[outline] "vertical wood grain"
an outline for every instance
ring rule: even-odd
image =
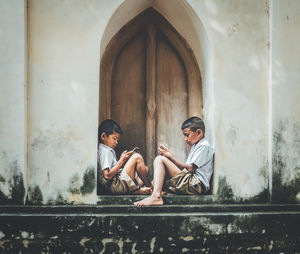
[[[153,25],[147,25],[147,32],[146,65],[146,104],[147,102],[146,109],[147,107],[146,116],[146,161],[148,166],[151,173],[153,172],[152,163],[155,157],[156,153],[156,145],[157,147],[156,140],[155,130],[156,120],[156,101],[155,97],[156,85],[156,66],[155,68],[156,60],[156,43],[155,39],[156,29]]]
[[[124,133],[121,137],[119,144],[116,149],[118,155],[125,150],[129,150],[137,146],[141,149],[139,151],[144,157],[146,152],[145,129],[146,129],[145,124],[146,120],[145,113],[145,47],[145,38],[144,34],[139,34],[123,48],[118,57],[113,72],[111,94],[111,115],[112,119],[118,122],[123,130]]]

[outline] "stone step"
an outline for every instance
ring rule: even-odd
[[[244,253],[300,253],[300,205],[240,204],[177,204],[181,197],[170,197],[166,199],[175,199],[175,204],[170,204],[154,207],[136,207],[132,205],[132,201],[142,198],[141,196],[102,197],[102,201],[107,204],[89,205],[34,206],[0,206],[0,253],[154,253],[209,253],[213,254]],[[126,204],[118,204],[123,201]],[[117,203],[112,203],[112,199]]]
[[[164,204],[166,205],[177,204],[175,205],[197,204],[214,204],[218,202],[218,200],[217,195],[177,195],[171,194],[167,193],[169,194],[163,196]],[[100,195],[99,197],[98,195],[98,200],[97,204],[100,205],[124,205],[126,204],[131,205],[136,201],[138,201],[148,196],[146,195]]]
[[[135,207],[130,204],[124,205],[70,206],[0,206],[0,252],[7,253],[185,253],[209,253],[213,254],[244,253],[300,253],[300,205],[229,205],[213,204],[191,205],[167,205],[155,207]]]
[[[11,216],[27,215],[31,216],[41,215],[45,216],[70,215],[74,216],[79,215],[84,216],[89,215],[106,217],[107,216],[129,216],[133,215],[140,216],[177,216],[203,215],[207,216],[212,215],[225,215],[252,214],[296,214],[300,215],[300,205],[293,204],[287,205],[277,205],[255,204],[242,205],[238,204],[168,204],[160,206],[140,207],[136,207],[132,203],[128,204],[108,204],[88,205],[62,205],[50,206],[46,205],[42,206],[24,206],[20,205],[6,206],[1,206],[0,212],[0,216],[10,215]]]

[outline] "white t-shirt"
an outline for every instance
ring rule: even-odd
[[[111,168],[117,163],[117,159],[115,151],[111,148],[101,143],[100,142],[99,147],[98,155],[100,168],[101,171],[108,168],[110,169]]]
[[[186,164],[193,164],[197,166],[197,168],[194,173],[195,176],[203,183],[206,188],[206,190],[208,190],[210,186],[209,184],[211,176],[212,176],[214,164],[214,150],[207,140],[204,138],[199,141],[199,142],[192,146],[190,152],[186,161]]]

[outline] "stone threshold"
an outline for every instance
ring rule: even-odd
[[[180,205],[191,204],[213,204],[218,203],[218,196],[216,195],[180,195],[170,194],[168,193],[167,195],[163,195],[164,204],[167,205],[176,204]],[[108,205],[117,204],[115,205],[127,204],[129,205],[134,203],[134,202],[142,199],[148,197],[148,195],[99,195],[98,198],[97,204],[102,205]]]
[[[168,216],[204,215],[207,216],[212,215],[216,216],[227,215],[238,215],[242,214],[263,215],[300,215],[300,204],[286,204],[282,205],[278,204],[168,204],[160,206],[142,207],[136,207],[131,203],[129,204],[108,204],[86,205],[29,205],[31,206],[23,205],[6,205],[0,206],[0,216],[79,216],[106,216],[110,215],[117,216],[157,216],[161,215]]]

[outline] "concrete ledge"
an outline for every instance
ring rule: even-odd
[[[214,204],[218,202],[218,198],[217,195],[177,195],[171,194],[167,193],[169,194],[163,196],[164,204],[176,204],[180,205],[189,204]],[[136,201],[140,200],[148,196],[140,195],[101,195],[99,196],[98,197],[98,202],[96,202],[100,205],[115,204],[126,204],[131,205]]]
[[[136,207],[124,204],[120,205],[113,204],[109,205],[85,206],[0,206],[0,252],[9,253],[64,253],[161,253],[282,253],[300,253],[300,205],[223,205],[219,204],[185,205],[173,204],[155,207]]]

